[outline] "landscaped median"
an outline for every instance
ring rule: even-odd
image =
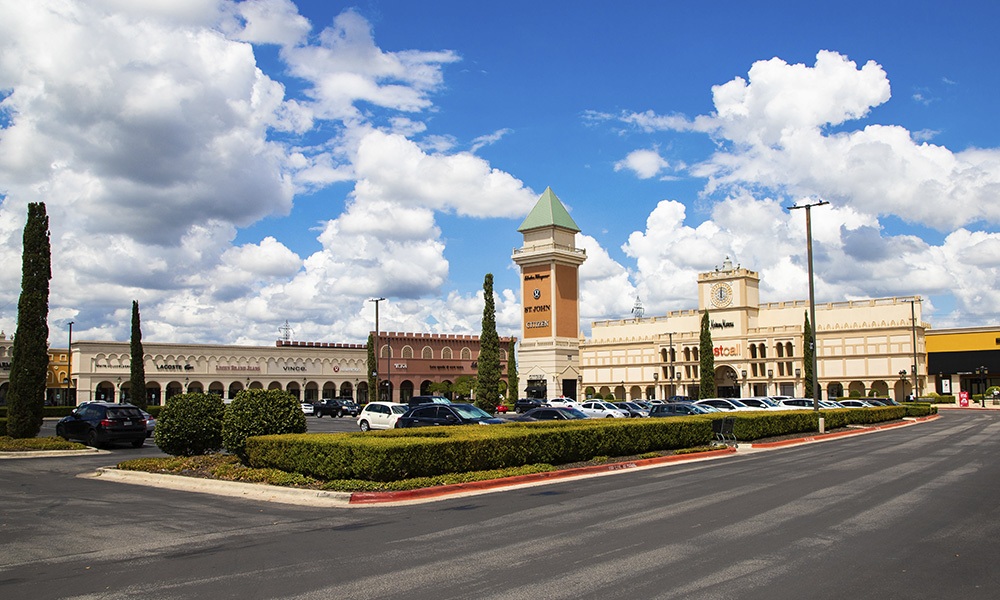
[[[503,425],[420,428],[344,434],[290,434],[253,437],[246,439],[242,463],[236,456],[219,454],[190,457],[148,458],[121,463],[117,469],[186,475],[208,479],[261,483],[323,491],[351,492],[351,503],[407,501],[453,493],[538,482],[585,474],[592,474],[680,460],[684,449],[697,447],[709,456],[734,450],[706,448],[713,440],[712,422],[720,418],[735,417],[734,435],[741,441],[818,431],[818,416],[824,416],[828,428],[892,421],[935,414],[936,410],[927,404],[891,407],[813,411],[718,413],[710,416],[619,420],[602,419],[561,422],[511,423]]]

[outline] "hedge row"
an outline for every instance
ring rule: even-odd
[[[738,441],[750,441],[773,436],[818,431],[818,418],[823,415],[826,429],[833,429],[853,425],[864,425],[901,419],[905,417],[920,417],[937,413],[937,408],[927,404],[908,404],[903,406],[895,406],[868,408],[851,408],[822,410],[817,412],[810,410],[779,412],[764,412],[736,414],[712,414],[712,420],[733,416],[737,417],[733,432]]]
[[[7,431],[7,419],[5,418],[0,418],[0,435],[6,435]]]
[[[591,459],[595,456],[623,456],[702,445],[712,441],[711,420],[697,417],[667,419],[591,420],[575,423],[513,423],[499,426],[437,427],[335,435],[325,434],[293,434],[252,437],[245,442],[246,465],[258,468],[277,468],[325,479],[354,479],[385,481],[441,475],[447,473],[499,469],[539,463],[560,464]]]

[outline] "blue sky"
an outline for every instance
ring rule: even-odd
[[[936,327],[997,324],[1000,202],[1000,125],[995,117],[998,4],[989,2],[843,2],[818,6],[797,2],[671,2],[341,3],[276,0],[117,0],[0,2],[0,252],[0,329],[15,329],[21,231],[27,202],[46,201],[54,246],[50,325],[54,345],[71,319],[84,339],[128,339],[131,299],[140,300],[146,340],[270,344],[286,319],[299,340],[362,342],[373,323],[372,296],[386,296],[380,316],[385,330],[476,333],[480,327],[483,274],[494,273],[500,333],[519,334],[517,277],[509,255],[522,241],[515,228],[548,185],[570,209],[589,257],[581,271],[582,322],[627,316],[637,295],[650,315],[696,306],[696,275],[727,257],[761,273],[763,302],[806,298],[804,219],[780,208],[805,199],[832,203],[813,212],[819,301],[918,294],[924,297],[924,318]]]

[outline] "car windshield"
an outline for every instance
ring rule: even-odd
[[[704,404],[698,404],[697,407],[707,412],[720,412],[720,410],[710,405]]]
[[[573,408],[566,408],[561,411],[570,418],[575,419],[585,419],[589,416],[577,409]]]
[[[403,405],[393,405],[391,408],[392,412],[396,414],[402,414],[406,412],[408,408],[407,406]]]
[[[476,406],[468,405],[454,405],[453,407],[463,419],[481,419],[485,418],[488,419],[493,417]]]

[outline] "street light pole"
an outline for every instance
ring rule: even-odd
[[[818,325],[816,321],[815,311],[813,257],[811,226],[811,207],[830,204],[826,201],[819,201],[809,204],[797,205],[786,208],[790,210],[805,208],[806,214],[807,246],[809,301],[811,328],[811,339],[807,342],[812,350],[812,392],[814,403],[814,411],[819,411],[819,396],[817,347],[816,342]]]
[[[378,373],[379,371],[379,340],[380,336],[379,327],[379,303],[386,300],[383,297],[369,299],[369,302],[373,302],[375,305],[375,334],[374,339],[375,361],[374,380],[375,378],[375,398],[379,400],[379,390],[380,390]]]
[[[74,325],[74,321],[70,321],[68,324],[69,335],[68,336],[68,342],[67,357],[68,361],[66,382],[67,388],[67,403],[70,396],[69,392],[72,384],[72,326]],[[75,398],[74,398],[73,401],[75,405]]]

